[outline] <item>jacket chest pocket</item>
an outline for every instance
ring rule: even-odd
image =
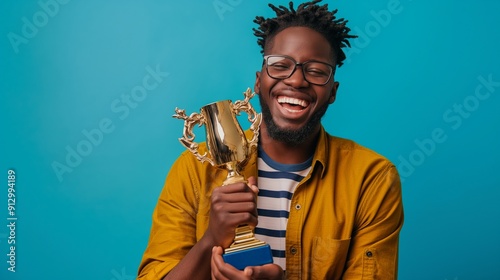
[[[345,239],[341,240],[328,238],[316,237],[313,240],[312,256],[310,266],[311,279],[340,279],[344,269],[350,243],[350,239]]]

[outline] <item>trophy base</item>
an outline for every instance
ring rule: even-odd
[[[273,263],[273,259],[271,249],[268,244],[264,244],[264,245],[247,249],[234,251],[222,255],[225,262],[230,264],[236,268],[242,270],[248,266],[258,266]]]
[[[232,265],[238,269],[241,270],[248,266],[258,266],[266,264],[273,263],[273,259],[270,246],[264,242],[256,239],[252,229],[247,225],[239,225],[235,231],[235,241],[229,246],[231,247],[225,249],[225,253],[223,256],[224,261]]]

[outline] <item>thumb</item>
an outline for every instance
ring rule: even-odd
[[[251,277],[252,276],[254,272],[252,267],[246,267],[244,270],[244,274],[249,277]]]
[[[248,178],[248,185],[252,190],[255,194],[258,194],[259,190],[257,186],[257,179],[253,176],[252,176]]]
[[[258,266],[250,266],[245,268],[244,270],[244,274],[252,279],[284,279],[284,273],[280,266],[279,266],[275,264],[266,264],[268,265]]]

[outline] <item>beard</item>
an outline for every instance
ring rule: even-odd
[[[311,117],[307,123],[303,126],[297,129],[288,129],[279,127],[274,121],[269,107],[263,99],[259,93],[259,101],[261,108],[263,116],[264,121],[266,125],[268,135],[273,139],[287,144],[291,146],[297,146],[304,143],[312,136],[313,136],[315,131],[320,124],[323,116],[326,112],[330,103],[327,102],[318,109]]]

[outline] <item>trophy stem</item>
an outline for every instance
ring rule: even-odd
[[[224,186],[227,185],[240,182],[246,182],[245,178],[238,172],[237,167],[238,169],[237,162],[232,161],[225,164],[228,171],[228,174],[222,185]]]
[[[233,242],[229,248],[225,249],[225,254],[229,253],[262,246],[266,245],[266,243],[257,239],[256,238],[253,231],[251,227],[247,225],[241,225],[236,228],[235,233],[235,238]],[[238,167],[237,162],[233,161],[225,164],[228,171],[228,175],[223,184],[224,185],[240,182],[246,182],[245,178],[238,172]]]
[[[234,241],[230,246],[230,247],[225,249],[226,254],[236,251],[245,250],[243,249],[253,248],[265,245],[266,243],[255,238],[253,231],[248,225],[242,225],[236,228],[236,235]]]

